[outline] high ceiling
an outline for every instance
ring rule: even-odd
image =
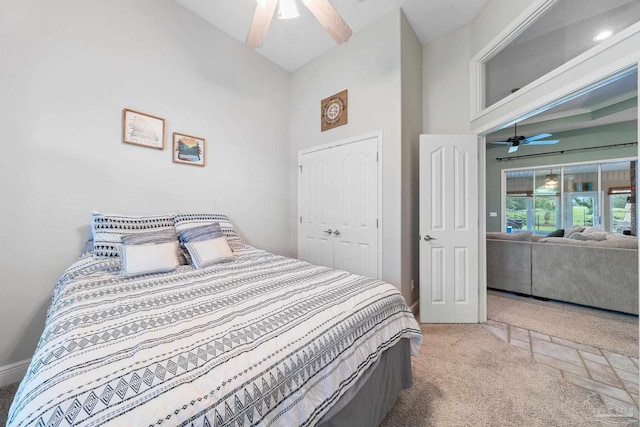
[[[430,41],[470,22],[485,4],[488,0],[331,0],[331,3],[355,34],[394,10],[402,8],[408,20],[423,45]],[[337,45],[302,3],[298,0],[299,18],[284,20],[274,18],[262,45],[255,50],[290,73]],[[245,42],[256,5],[256,0],[174,0],[178,3],[190,10],[240,42]]]
[[[595,84],[593,89],[579,95],[541,113],[518,123],[518,135],[531,136],[543,133],[557,133],[628,121],[637,120],[638,115],[637,100],[638,78],[637,69],[634,68],[602,85]],[[486,136],[488,141],[503,141],[513,135],[514,130],[511,126]],[[493,145],[489,147],[501,147]]]

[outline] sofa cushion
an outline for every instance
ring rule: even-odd
[[[519,232],[515,233],[497,232],[486,232],[486,239],[500,240],[521,241],[531,241],[532,232]]]

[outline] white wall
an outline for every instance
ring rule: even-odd
[[[289,161],[290,75],[170,0],[58,0],[54,2],[30,0],[6,0],[0,3],[0,133],[5,144],[0,161],[0,196],[3,201],[0,255],[0,367],[29,358],[42,331],[45,312],[55,281],[79,253],[88,232],[90,210],[125,213],[157,213],[181,211],[220,211],[228,213],[248,242],[276,253],[292,255],[290,233],[290,174]],[[204,168],[171,163],[171,149],[161,151],[122,143],[122,109],[126,107],[167,118],[166,148],[174,130],[207,138],[206,163]]]
[[[419,242],[417,238],[419,231],[419,136],[422,132],[422,46],[413,29],[403,13],[401,19],[401,63],[402,153],[402,246],[401,250],[403,295],[409,304],[418,300],[419,286]],[[410,281],[414,279],[415,287],[411,290]]]
[[[291,79],[291,161],[295,166],[299,150],[382,129],[383,133],[382,159],[383,163],[383,244],[383,279],[401,288],[401,141],[401,86],[400,23],[401,11],[397,10],[376,23],[353,35],[349,41],[332,49],[293,73]],[[348,124],[324,132],[320,130],[320,100],[345,89],[349,91]],[[297,215],[297,201],[294,197],[291,206],[292,245],[296,245]],[[289,169],[291,194],[296,194],[297,184],[297,172],[293,166]]]
[[[506,27],[512,21],[534,2],[534,0],[489,0],[485,6],[470,23],[423,46],[423,132],[434,134],[470,133],[470,84],[469,61]]]
[[[299,150],[382,129],[383,133],[382,161],[383,165],[382,278],[398,287],[409,305],[418,300],[418,274],[419,268],[417,235],[418,231],[418,142],[422,127],[422,46],[402,11],[398,9],[352,37],[350,41],[333,49],[298,70],[292,76],[291,100],[292,121],[291,133],[292,143],[291,160],[296,163]],[[345,89],[349,89],[349,124],[325,132],[320,132],[320,100]],[[296,245],[297,225],[297,199],[292,204],[292,245]],[[292,167],[292,193],[296,195],[298,174],[296,169]],[[416,287],[411,292],[410,281],[415,279]]]

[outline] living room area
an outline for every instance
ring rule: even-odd
[[[598,83],[565,101],[548,107],[537,114],[487,135],[486,176],[487,329],[565,380],[598,394],[604,403],[634,417],[638,416],[638,249],[636,206],[638,113],[637,101],[638,67],[631,67]]]

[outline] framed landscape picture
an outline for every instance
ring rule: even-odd
[[[173,134],[173,162],[178,163],[200,166],[205,166],[205,139],[198,137],[175,132]]]
[[[125,108],[123,112],[123,141],[126,143],[139,145],[162,150],[164,149],[165,120],[159,117],[154,116]]]

